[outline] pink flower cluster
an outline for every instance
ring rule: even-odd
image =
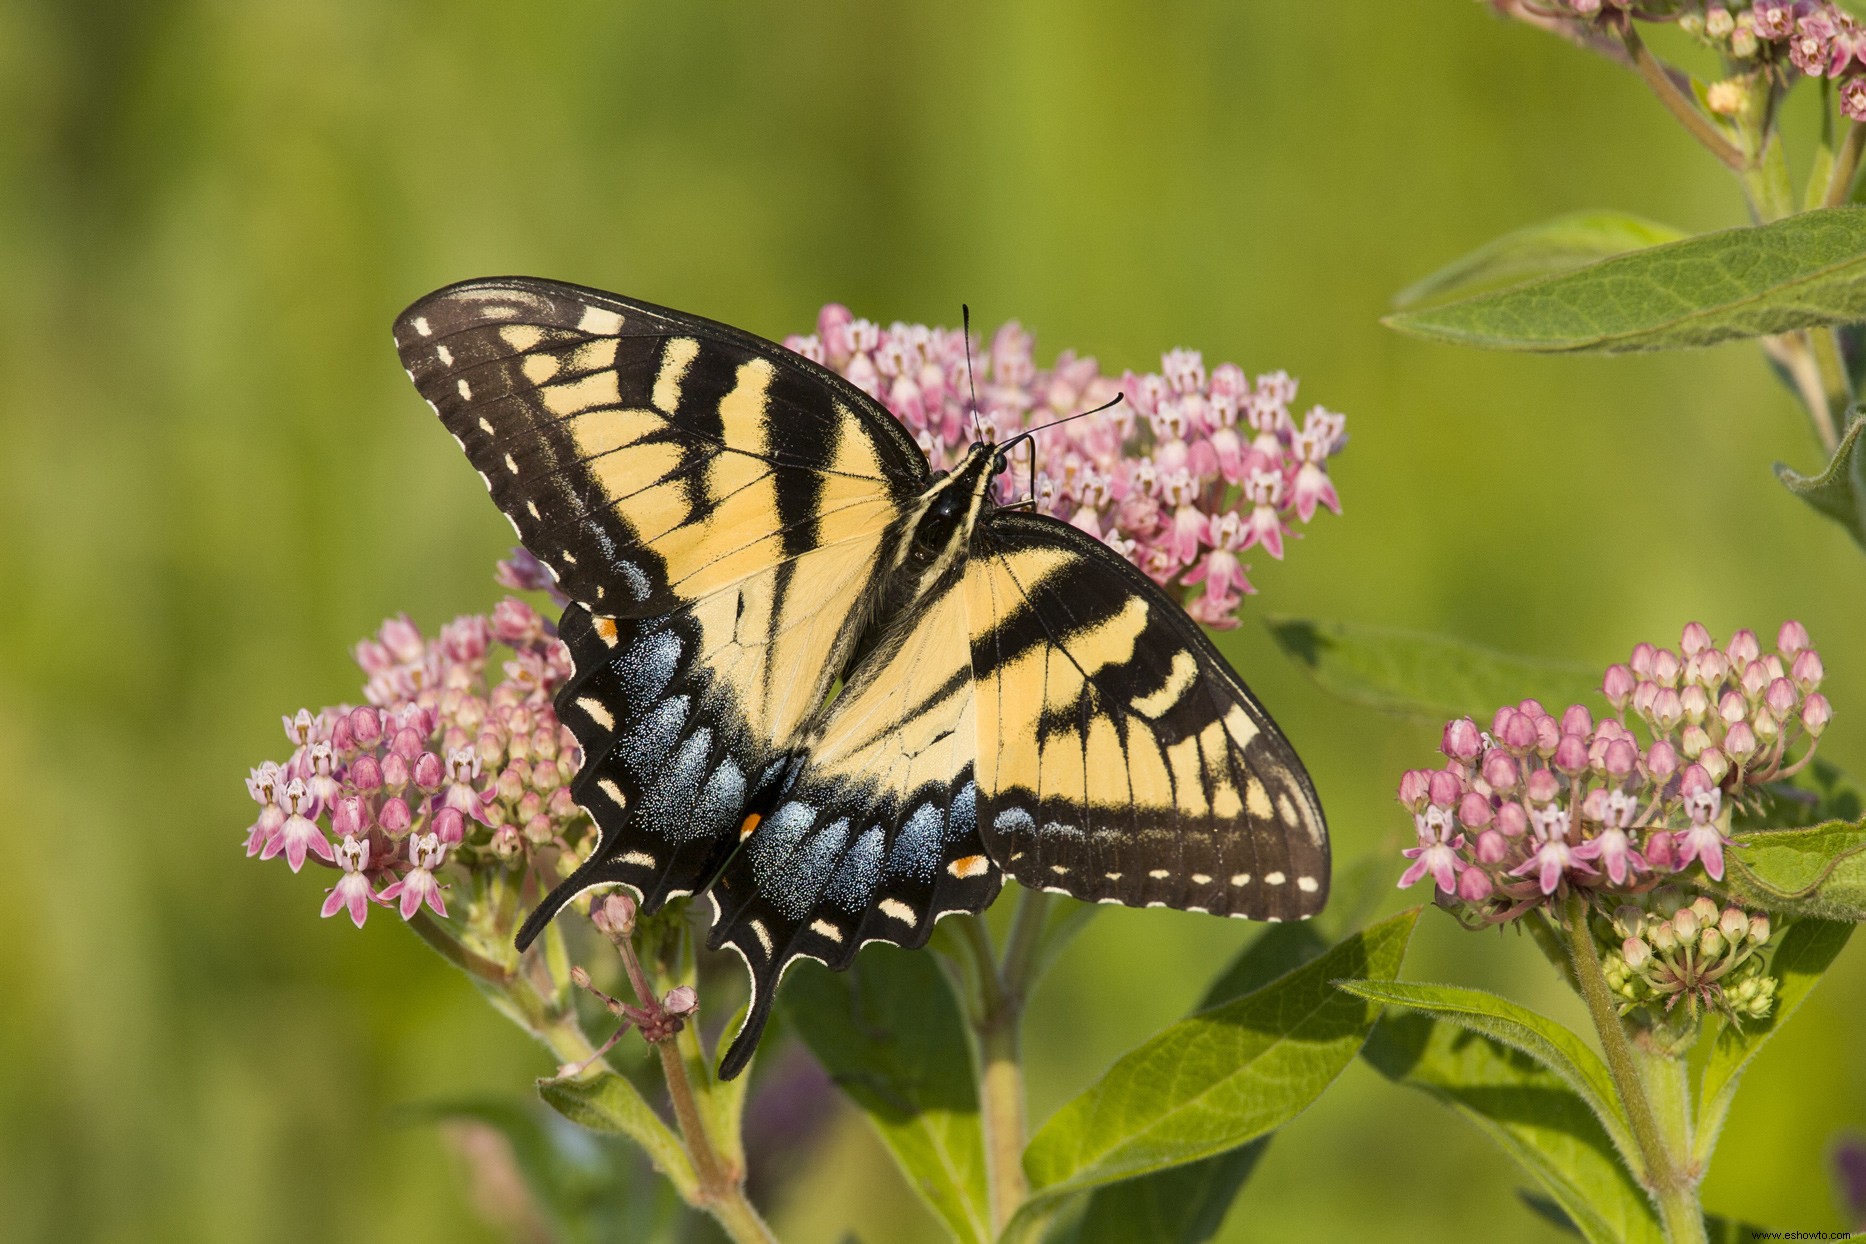
[[[424,907],[447,916],[442,869],[470,878],[488,867],[523,874],[532,867],[561,870],[580,856],[590,824],[567,790],[581,760],[573,738],[555,716],[550,697],[570,672],[568,654],[551,625],[523,601],[507,597],[488,615],[461,616],[429,639],[404,616],[391,619],[355,650],[366,679],[363,705],[304,710],[283,720],[293,751],[284,763],[268,761],[253,769],[246,784],[260,811],[246,838],[247,855],[267,860],[283,855],[295,873],[312,857],[341,872],[321,909],[325,918],[346,910],[359,928],[373,903],[395,906],[405,921]],[[501,564],[500,579],[512,586],[532,586],[538,576],[524,559]],[[510,650],[493,682],[494,645]]]
[[[883,328],[834,303],[821,310],[815,335],[787,338],[786,346],[837,371],[880,401],[909,428],[936,468],[949,468],[981,437],[1003,444],[1027,429],[1060,425],[1011,451],[1012,468],[999,480],[1000,502],[1016,502],[1032,491],[1031,454],[1035,449],[1035,506],[1104,541],[1183,599],[1202,588],[1186,607],[1197,620],[1214,627],[1235,627],[1241,598],[1254,592],[1241,555],[1255,546],[1280,560],[1297,524],[1308,524],[1319,507],[1342,508],[1326,464],[1346,443],[1344,416],[1314,405],[1298,423],[1292,413],[1298,383],[1281,370],[1251,379],[1236,364],[1224,363],[1208,372],[1198,351],[1176,350],[1164,355],[1160,373],[1103,375],[1096,361],[1065,350],[1048,370],[1035,365],[1032,337],[1014,321],[999,328],[968,374],[968,344],[962,331],[899,323]],[[1119,397],[1123,403],[1083,419],[1068,419]]]
[[[1711,86],[1706,100],[1714,112],[1735,112],[1742,77],[1763,66],[1787,68],[1806,77],[1836,80],[1841,111],[1852,120],[1866,121],[1866,27],[1832,0],[1758,0],[1711,3],[1695,0],[1654,3],[1643,0],[1492,0],[1498,10],[1539,24],[1568,23],[1575,27],[1569,33],[1586,43],[1596,31],[1622,29],[1629,20],[1674,22],[1724,56],[1740,76]]]
[[[1468,717],[1448,722],[1442,738],[1443,769],[1408,771],[1400,782],[1399,799],[1414,816],[1418,844],[1402,852],[1412,862],[1398,882],[1403,889],[1431,876],[1441,903],[1460,909],[1476,923],[1512,921],[1569,887],[1636,895],[1697,864],[1712,880],[1721,880],[1732,807],[1763,783],[1790,776],[1808,762],[1832,712],[1819,690],[1823,665],[1799,622],[1782,625],[1774,653],[1764,654],[1753,631],[1739,630],[1719,649],[1700,623],[1686,626],[1677,652],[1640,643],[1628,662],[1607,669],[1601,690],[1613,713],[1597,721],[1586,707],[1572,704],[1556,717],[1532,699],[1497,710],[1486,732]]]

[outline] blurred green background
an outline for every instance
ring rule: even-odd
[[[17,1240],[497,1240],[469,1205],[467,1168],[435,1129],[396,1122],[400,1104],[473,1091],[522,1093],[550,1063],[393,921],[318,921],[318,881],[243,858],[246,766],[284,753],[278,714],[357,695],[349,644],[400,609],[428,627],[497,599],[488,571],[510,532],[397,367],[387,326],[407,301],[455,278],[520,271],[608,287],[777,335],[808,328],[827,299],[884,321],[1022,318],[1045,360],[1065,346],[1143,369],[1174,345],[1302,377],[1303,397],[1348,412],[1353,443],[1336,470],[1347,514],[1320,518],[1282,566],[1257,558],[1258,609],[1444,630],[1500,647],[1604,663],[1697,617],[1719,633],[1801,617],[1824,652],[1838,718],[1823,751],[1866,774],[1866,557],[1774,483],[1769,463],[1818,464],[1800,417],[1750,347],[1611,361],[1493,356],[1402,340],[1376,324],[1390,292],[1498,232],[1569,209],[1615,206],[1698,230],[1742,221],[1735,188],[1624,72],[1462,0],[1327,5],[946,3],[935,5],[3,0],[0,25],[0,823],[13,880],[0,907],[0,1235]],[[1358,1065],[1280,1137],[1227,1223],[1226,1240],[1561,1238],[1515,1203],[1516,1171],[1455,1117]],[[1835,1132],[1866,1126],[1866,951],[1857,945],[1753,1072],[1706,1190],[1709,1207],[1782,1230],[1840,1227],[1823,1168]],[[1030,1026],[1032,1114],[1042,1119],[1123,1049],[1182,1012],[1251,928],[1173,912],[1104,914],[1040,991]],[[1254,617],[1225,643],[1315,769],[1344,863],[1403,845],[1392,784],[1435,745],[1436,731],[1328,701],[1275,653]],[[851,1114],[769,1204],[787,1241],[933,1239],[933,1224]],[[1468,936],[1428,914],[1407,973],[1503,988],[1551,1009],[1566,1005],[1537,956],[1516,938]]]

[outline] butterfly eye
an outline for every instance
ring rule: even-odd
[[[1005,472],[1008,468],[1008,460],[1006,454],[1002,452],[998,452],[994,457],[993,464],[993,475]]]

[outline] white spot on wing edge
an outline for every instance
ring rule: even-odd
[[[1241,887],[1249,884],[1252,876],[1248,873],[1239,873],[1231,876],[1230,881],[1230,885]]]
[[[619,808],[626,807],[626,800],[624,794],[613,780],[608,778],[602,778],[597,783],[597,788]]]
[[[648,853],[637,850],[628,852],[618,857],[618,862],[647,867],[653,867],[656,862],[654,857]]]
[[[1154,869],[1149,872],[1149,878],[1156,880],[1164,880],[1171,876],[1170,870],[1164,869]]]
[[[761,920],[754,919],[747,922],[747,927],[751,930],[768,956],[774,952],[774,942],[767,928]]]
[[[465,400],[471,400],[472,396],[471,388],[468,382],[464,379],[457,380],[457,389],[461,398]]]
[[[838,944],[842,943],[844,939],[841,930],[829,922],[820,918],[813,921],[810,927],[812,931],[825,938]]]
[[[614,717],[600,700],[587,696],[578,698],[577,704],[589,717],[605,730],[614,730]]]
[[[428,321],[425,317],[416,317],[411,323],[419,335],[425,338],[431,335],[431,328]]]
[[[453,356],[449,348],[444,345],[436,347],[436,354],[442,364],[448,366],[453,365]]]
[[[1279,886],[1285,883],[1287,879],[1284,873],[1280,871],[1274,871],[1265,875],[1263,879],[1266,884],[1272,886]]]
[[[1297,885],[1300,890],[1306,893],[1312,893],[1318,890],[1319,884],[1316,878],[1309,876],[1302,876],[1297,879]]]
[[[885,898],[879,905],[879,910],[883,915],[900,922],[912,925],[917,924],[916,916],[911,906],[900,900],[893,898]]]
[[[1210,883],[1212,879],[1210,875],[1201,873],[1194,873],[1190,875],[1190,880],[1197,885],[1205,885]]]

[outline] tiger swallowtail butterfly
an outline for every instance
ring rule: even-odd
[[[415,302],[393,326],[401,361],[530,549],[570,599],[559,626],[575,670],[554,701],[585,757],[571,790],[601,832],[596,851],[533,910],[516,938],[522,950],[578,892],[614,882],[638,892],[645,913],[676,897],[705,892],[714,906],[708,946],[736,949],[751,973],[751,1005],[719,1068],[730,1079],[749,1062],[786,966],[804,956],[844,970],[868,941],[923,946],[940,916],[985,909],[1005,878],[1079,899],[1276,921],[1311,917],[1328,897],[1329,851],[1322,809],[1302,763],[1273,721],[1195,623],[1151,580],[1106,545],[1056,518],[998,505],[990,493],[1004,462],[997,446],[979,442],[950,473],[936,474],[905,428],[872,398],[835,373],[775,344],[717,322],[596,291],[527,277],[459,283]]]

